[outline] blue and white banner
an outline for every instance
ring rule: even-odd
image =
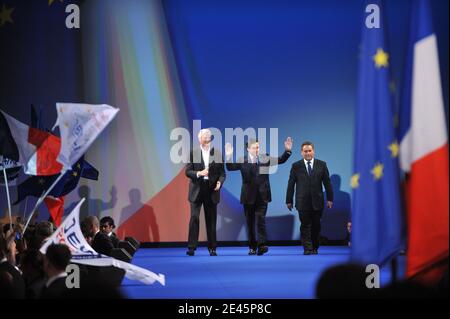
[[[4,169],[14,168],[17,167],[21,166],[21,164],[17,162],[7,159],[0,155],[0,171]]]
[[[83,197],[77,205],[53,234],[47,240],[40,250],[44,255],[48,246],[52,244],[64,244],[68,246],[72,253],[72,257],[71,262],[93,266],[112,266],[123,269],[127,272],[125,275],[128,279],[140,281],[146,284],[152,284],[156,281],[165,286],[165,274],[156,274],[148,270],[114,258],[97,253],[89,244],[84,237],[81,230],[79,220],[79,214],[80,208],[85,199]]]
[[[109,105],[104,104],[98,105],[71,103],[56,103],[58,117],[53,129],[57,126],[59,126],[61,138],[61,150],[57,160],[67,169],[70,169],[75,162],[84,154],[97,137],[112,120],[120,110]]]
[[[0,172],[1,172],[0,177],[0,185],[5,185],[5,181],[3,172],[1,171],[15,168],[19,167],[22,165],[21,164],[12,160],[6,158],[0,155]],[[17,180],[16,176],[17,177],[19,173],[18,171],[11,174],[7,173],[8,185],[11,186],[16,186]]]

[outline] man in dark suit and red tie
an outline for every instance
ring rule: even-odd
[[[198,135],[200,145],[199,149],[192,150],[190,154],[190,160],[185,169],[185,175],[190,179],[189,188],[189,198],[191,209],[191,213],[189,226],[188,245],[187,255],[194,256],[198,242],[199,230],[199,217],[202,204],[204,209],[207,235],[208,245],[210,256],[217,256],[216,250],[217,244],[216,235],[217,213],[217,205],[220,201],[220,190],[226,178],[224,167],[223,159],[220,151],[211,146],[212,135],[210,129],[201,129]]]
[[[322,184],[325,189],[327,201],[327,207],[331,208],[333,204],[333,191],[326,162],[314,158],[314,146],[312,142],[304,142],[301,147],[302,160],[293,163],[290,173],[287,190],[286,199],[286,203],[289,210],[292,212],[294,191],[295,189],[295,206],[299,214],[301,225],[300,229],[301,233],[301,239],[304,249],[304,255],[314,255],[318,254],[321,225],[320,222],[324,207],[324,198],[322,188]]]
[[[267,154],[259,154],[259,142],[255,139],[250,139],[247,145],[248,155],[240,159],[235,163],[230,162],[233,152],[233,147],[228,142],[225,147],[226,155],[226,166],[229,171],[240,170],[242,177],[242,184],[240,201],[243,205],[246,219],[249,243],[249,255],[262,255],[268,251],[266,244],[266,233],[265,218],[267,211],[268,203],[271,202],[271,191],[268,170],[271,165],[276,165],[285,163],[291,155],[292,144],[292,140],[289,136],[285,142],[285,152],[278,158],[271,157]],[[258,240],[256,240],[255,233],[255,219],[258,233]]]

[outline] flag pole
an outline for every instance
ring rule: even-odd
[[[23,230],[23,234],[24,234],[28,226],[31,219],[35,213],[37,209],[44,200],[45,198],[57,184],[61,179],[64,175],[67,170],[63,170],[58,177],[53,183],[38,200],[35,205],[25,225]]]
[[[23,213],[23,219],[24,221],[26,217],[26,213],[28,205],[28,201],[29,197],[27,196],[26,198],[25,205]]]
[[[12,221],[11,208],[11,204],[9,191],[8,180],[5,167],[2,169],[5,182],[6,191],[7,195],[8,207],[8,214],[9,218],[10,230],[12,230]]]

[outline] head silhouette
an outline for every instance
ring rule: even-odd
[[[141,202],[141,194],[139,189],[134,188],[129,191],[129,195],[130,203],[133,204],[140,204]]]
[[[78,194],[80,198],[90,198],[90,188],[86,185],[81,185],[78,189]]]
[[[338,175],[336,174],[332,174],[330,178],[333,189],[336,191],[340,190],[341,186],[341,177]]]

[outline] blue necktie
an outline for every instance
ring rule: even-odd
[[[309,161],[307,162],[308,168],[308,175],[311,176],[312,172],[311,161]]]

